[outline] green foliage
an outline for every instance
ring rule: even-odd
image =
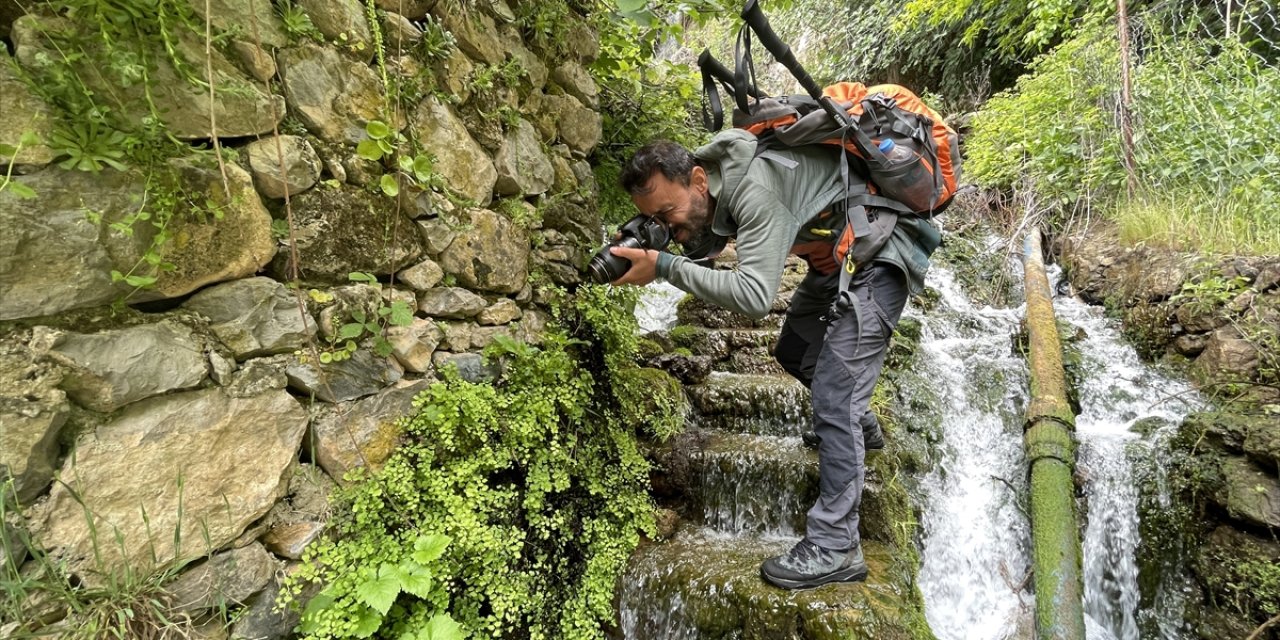
[[[74,123],[70,128],[53,132],[50,136],[50,146],[58,156],[68,156],[58,165],[64,169],[97,172],[105,165],[122,172],[127,168],[120,162],[126,157],[126,144],[133,142],[121,131],[109,129],[95,121]]]
[[[1228,278],[1216,270],[1210,269],[1204,273],[1184,282],[1178,293],[1169,298],[1171,304],[1185,304],[1197,313],[1209,313],[1225,305],[1249,289],[1249,279],[1239,275]]]
[[[619,223],[634,216],[634,207],[617,182],[621,167],[639,147],[654,139],[664,138],[694,147],[705,137],[695,113],[699,101],[700,87],[696,70],[685,64],[678,64],[654,55],[657,48],[667,40],[682,40],[683,24],[705,22],[730,4],[711,1],[638,3],[620,0],[612,10],[595,14],[593,23],[600,37],[600,54],[589,69],[601,88],[601,110],[604,117],[602,139],[595,152],[596,179],[599,186],[602,217],[607,223]]]
[[[30,187],[22,183],[14,181],[12,177],[17,158],[22,149],[39,143],[38,137],[32,131],[26,131],[21,135],[17,145],[0,144],[0,158],[7,158],[4,175],[0,182],[0,193],[8,191],[20,199],[31,199],[37,196],[36,192]]]
[[[894,24],[895,33],[902,34],[915,29],[922,22],[932,27],[943,26],[963,29],[962,43],[971,46],[987,37],[1002,54],[1015,57],[1025,57],[1037,53],[1071,31],[1072,24],[1085,14],[1106,12],[1114,7],[1113,3],[1102,0],[1044,0],[1026,3],[1007,3],[972,0],[908,0]]]
[[[1033,192],[1039,202],[1059,213],[1085,209],[1099,210],[1117,221],[1128,241],[1157,243],[1179,249],[1212,252],[1274,253],[1280,246],[1280,215],[1273,206],[1280,198],[1280,188],[1270,177],[1280,172],[1280,133],[1271,125],[1280,115],[1280,71],[1235,38],[1204,40],[1183,30],[1174,35],[1152,14],[1134,18],[1148,24],[1145,47],[1133,70],[1132,110],[1135,193],[1129,195],[1117,114],[1120,107],[1120,58],[1113,25],[1092,15],[1068,41],[1036,61],[1031,74],[1019,80],[1016,89],[993,97],[973,121],[973,134],[968,138],[966,171],[982,185],[1004,189],[1018,187]]]
[[[337,577],[308,602],[303,613],[299,631],[307,637],[338,638],[369,638],[382,629],[400,640],[461,640],[466,634],[452,618],[440,612],[449,600],[443,583],[437,579],[432,567],[437,566],[450,541],[448,536],[408,532],[403,538],[381,540],[379,549],[361,549],[357,551],[376,551],[381,562],[375,563],[371,554],[367,562]]]
[[[144,573],[132,569],[108,570],[100,566],[96,579],[90,584],[70,575],[61,561],[46,554],[22,526],[23,518],[13,507],[14,481],[10,478],[0,481],[0,570],[0,615],[8,638],[60,638],[68,640],[145,640],[192,637],[196,630],[193,619],[178,608],[163,587],[177,575],[177,569],[170,568]],[[118,536],[112,541],[104,539],[91,513],[85,510],[94,546],[124,543]],[[230,624],[225,608],[212,610],[210,623]],[[56,611],[63,612],[61,618],[49,615]]]
[[[1118,81],[1118,56],[1108,27],[1101,25],[1081,31],[1076,37],[1034,62],[1031,73],[1019,80],[1015,89],[994,96],[972,121],[973,132],[967,141],[966,172],[984,186],[1009,189],[1023,184],[1024,179],[1035,192],[1056,205],[1069,206],[1081,198],[1094,194],[1113,197],[1124,184],[1118,137],[1111,123],[1111,109]]]
[[[405,301],[395,300],[388,304],[384,296],[380,294],[376,306],[369,310],[357,307],[343,310],[346,321],[333,327],[333,332],[327,336],[327,346],[319,352],[318,358],[322,364],[347,360],[358,350],[360,342],[367,339],[372,345],[373,352],[380,357],[389,357],[394,349],[385,336],[388,326],[410,326],[413,320],[413,310]],[[351,282],[362,283],[381,292],[381,285],[371,273],[351,272],[348,277]],[[334,301],[334,296],[312,289],[309,294],[312,300],[322,305]]]
[[[456,47],[456,40],[452,33],[445,28],[433,15],[426,15],[418,24],[422,32],[422,36],[416,46],[416,52],[423,60],[434,61],[446,59]]]
[[[507,339],[497,340],[486,354],[505,363],[503,377],[494,385],[468,383],[450,371],[414,400],[415,412],[400,422],[404,443],[381,470],[364,479],[353,474],[332,523],[338,535],[322,539],[308,549],[302,570],[289,581],[288,591],[296,595],[312,581],[325,584],[326,599],[316,607],[319,626],[303,629],[308,638],[353,637],[377,625],[370,636],[390,638],[425,624],[444,610],[474,637],[598,638],[613,618],[612,593],[618,577],[642,533],[653,533],[653,506],[647,492],[648,464],[639,450],[633,425],[622,416],[610,382],[632,365],[635,326],[622,290],[583,286],[581,296],[557,309],[563,331],[553,330],[539,348]],[[424,535],[444,535],[451,541],[443,555],[417,564],[441,586],[424,597],[406,595],[402,580],[412,543]]]
[[[293,42],[305,41],[322,42],[325,37],[314,24],[305,10],[287,0],[276,3],[276,10],[287,34]]]

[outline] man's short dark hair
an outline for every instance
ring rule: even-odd
[[[696,163],[692,154],[682,146],[669,140],[655,140],[640,148],[623,168],[620,177],[621,186],[631,195],[643,195],[650,192],[649,181],[655,172],[660,172],[667,179],[685,186],[689,185],[692,170]]]

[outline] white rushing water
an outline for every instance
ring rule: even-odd
[[[1165,457],[1142,450],[1165,446],[1163,441],[1197,401],[1189,384],[1168,377],[1141,361],[1134,349],[1120,339],[1118,323],[1103,316],[1103,310],[1062,295],[1054,301],[1058,317],[1080,331],[1080,413],[1077,417],[1078,466],[1083,477],[1087,508],[1087,523],[1083,538],[1086,614],[1097,629],[1094,639],[1139,640],[1139,588],[1136,552],[1139,542],[1138,499],[1135,464],[1158,463]],[[1176,598],[1166,598],[1156,606],[1177,610],[1160,611],[1157,618],[1166,622],[1159,631],[1161,640],[1181,639],[1180,604]],[[1148,437],[1132,429],[1142,425]]]
[[[1020,323],[1021,310],[975,307],[946,268],[935,266],[928,275],[928,285],[942,294],[936,308],[918,317],[923,331],[914,371],[925,381],[935,397],[919,399],[936,408],[941,440],[935,466],[922,480],[922,564],[919,579],[931,628],[940,640],[990,640],[1011,637],[1028,623],[1031,603],[1024,586],[1029,566],[1029,524],[1017,497],[1026,493],[1021,427],[1026,398],[1027,377],[1025,361],[1013,350],[1013,337]]]
[[[666,281],[656,281],[646,286],[642,291],[635,313],[640,329],[642,333],[669,329],[677,323],[677,305],[686,293]]]
[[[940,640],[1001,640],[1031,636],[1033,598],[1029,590],[1029,523],[1018,498],[1027,494],[1021,427],[1026,399],[1026,364],[1010,347],[1024,310],[975,307],[945,268],[934,268],[927,283],[942,295],[938,308],[921,317],[922,339],[917,364],[918,373],[932,383],[941,443],[935,468],[922,480],[922,563],[920,582],[929,623]],[[1160,464],[1164,456],[1152,454],[1187,413],[1194,399],[1188,384],[1166,377],[1141,361],[1136,352],[1120,338],[1120,328],[1099,309],[1062,295],[1054,299],[1058,318],[1079,332],[1081,414],[1077,417],[1078,465],[1084,484],[1085,529],[1082,533],[1087,637],[1091,640],[1139,640],[1141,613],[1136,551],[1140,542],[1135,464]],[[1182,623],[1182,590],[1175,584],[1161,584],[1148,617],[1159,622],[1153,632],[1162,640],[1179,640],[1186,636]],[[1152,475],[1159,478],[1164,470],[1155,468]],[[1140,425],[1145,436],[1132,429]]]

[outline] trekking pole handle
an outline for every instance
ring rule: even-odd
[[[733,73],[730,71],[712,55],[709,49],[705,49],[698,57],[697,63],[699,67],[724,85],[732,94],[732,89],[735,85]],[[760,98],[764,96],[759,91],[752,87],[747,87],[747,94],[755,98]]]
[[[851,121],[846,111],[836,104],[834,100],[828,96],[824,96],[820,87],[809,75],[793,54],[790,47],[783,42],[772,29],[767,18],[759,7],[758,0],[748,0],[741,14],[741,18],[756,34],[762,44],[796,79],[804,90],[816,101],[840,124],[849,125]]]

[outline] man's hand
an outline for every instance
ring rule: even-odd
[[[610,284],[614,285],[631,284],[644,286],[656,279],[656,267],[658,252],[650,249],[629,248],[616,246],[611,248],[611,254],[631,261],[631,268],[621,277]]]

